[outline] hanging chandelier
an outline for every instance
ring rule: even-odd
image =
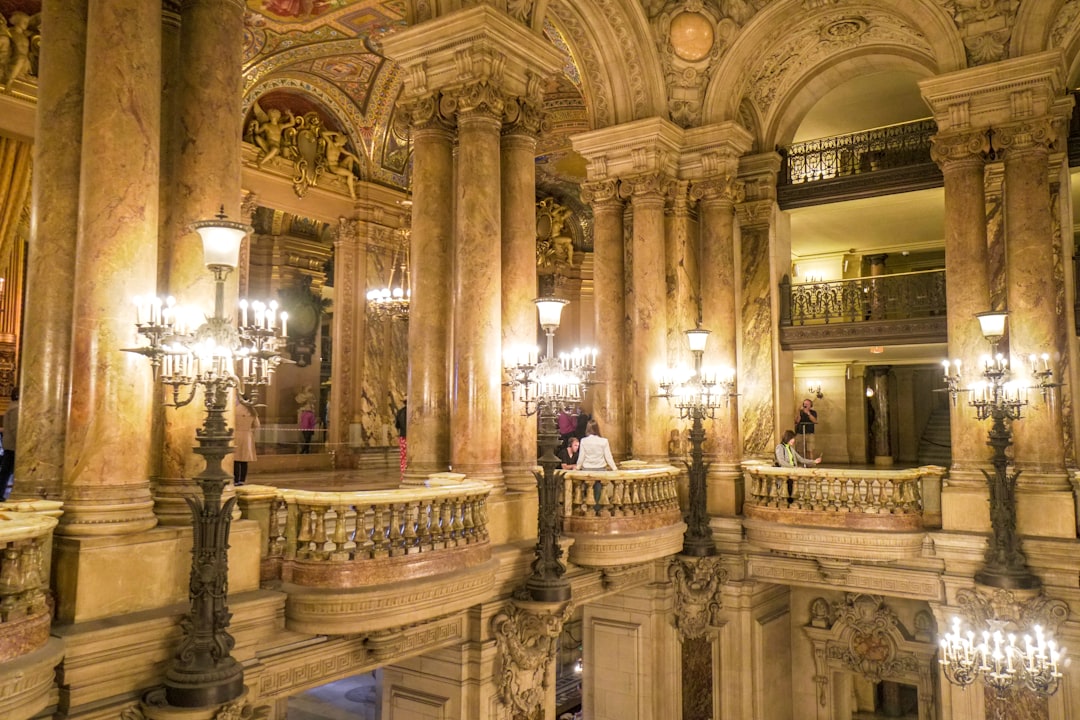
[[[953,684],[964,687],[980,679],[987,686],[1000,695],[1008,694],[1014,687],[1023,686],[1039,696],[1046,697],[1055,694],[1062,676],[1059,666],[1065,651],[1048,638],[1039,625],[1033,626],[1032,633],[1023,635],[1023,646],[1018,645],[1016,634],[1006,632],[1003,621],[990,621],[989,626],[980,633],[970,630],[963,634],[960,619],[954,617],[952,630],[940,640],[941,654],[940,662],[947,680]]]
[[[410,237],[409,216],[405,215],[405,225],[399,230],[400,238],[399,245],[395,248],[386,285],[370,289],[366,297],[369,312],[377,319],[383,319],[408,321],[411,293],[410,259],[409,254]],[[401,203],[406,208],[411,206],[411,200],[406,200]]]

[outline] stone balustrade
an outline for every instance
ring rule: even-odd
[[[744,463],[747,492],[743,514],[748,518],[808,526],[821,526],[857,529],[907,531],[940,525],[940,490],[944,467],[930,466],[900,470],[829,468],[782,468],[753,463]]]
[[[677,485],[680,469],[665,465],[649,465],[635,461],[627,461],[622,464],[619,471],[556,471],[562,476],[564,485],[563,516],[563,533],[575,541],[570,548],[570,560],[579,565],[594,567],[610,567],[638,563],[679,552],[685,527],[678,501]]]
[[[243,516],[258,521],[264,532],[264,557],[272,567],[280,567],[281,580],[314,587],[355,587],[366,582],[393,582],[417,577],[435,571],[469,566],[490,558],[485,502],[492,488],[488,483],[464,481],[463,476],[445,473],[432,477],[425,487],[377,491],[327,492],[278,489],[249,485],[237,489]],[[466,551],[458,561],[451,560],[454,550]]]
[[[52,610],[49,586],[52,533],[57,525],[62,503],[55,501],[0,502],[0,663],[32,652],[46,645],[50,635]]]

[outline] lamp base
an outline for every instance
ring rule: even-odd
[[[974,578],[978,584],[990,587],[1009,590],[1026,590],[1037,589],[1041,587],[1041,580],[1026,567],[1016,570],[1010,570],[1006,568],[1000,568],[984,567],[975,573]]]
[[[711,537],[705,538],[691,537],[684,535],[683,547],[680,554],[693,557],[704,557],[716,555],[716,549],[715,544]]]
[[[226,703],[240,696],[244,691],[243,667],[231,656],[223,659],[214,668],[196,668],[180,669],[172,668],[167,671],[164,683],[166,701],[172,707],[194,708],[207,707]]]
[[[571,600],[571,586],[568,581],[561,579],[546,582],[541,578],[529,577],[525,584],[525,589],[531,601],[548,603],[563,602]]]

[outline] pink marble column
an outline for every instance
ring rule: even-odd
[[[1057,309],[1064,306],[1064,289],[1059,252],[1054,248],[1048,173],[1049,149],[1064,128],[1050,117],[998,127],[994,136],[1005,150],[1004,169],[1008,319],[1008,346],[1014,365],[1014,374],[1026,380],[1029,376],[1026,358],[1031,354],[1049,353],[1060,372],[1066,355],[1066,326]],[[1015,466],[1023,470],[1019,485],[1051,487],[1062,490],[1068,487],[1065,471],[1063,426],[1058,405],[1043,405],[1030,409],[1021,421],[1013,423]]]
[[[989,284],[983,148],[986,139],[984,132],[972,132],[940,134],[933,139],[933,157],[942,168],[944,179],[944,221],[948,318],[948,354],[950,359],[961,359],[966,383],[975,380],[977,359],[990,350],[974,315],[991,309]],[[966,407],[967,398],[961,397],[951,414],[952,467],[950,473],[950,486],[985,487],[985,479],[979,469],[988,465],[990,455],[986,445],[986,428]]]
[[[630,194],[633,213],[631,302],[629,308],[631,335],[630,339],[629,384],[631,415],[631,450],[633,458],[649,461],[667,461],[667,432],[669,412],[664,401],[654,396],[658,391],[655,369],[667,365],[667,324],[664,203],[670,180],[661,174],[650,174],[622,181],[622,192]]]
[[[583,185],[582,199],[591,205],[594,215],[594,325],[598,355],[594,386],[589,390],[592,400],[593,414],[601,424],[602,432],[609,441],[616,461],[628,458],[629,446],[626,389],[628,385],[626,362],[627,353],[624,230],[624,203],[620,197],[618,183],[614,180],[604,180]]]
[[[538,103],[519,98],[514,102],[515,122],[504,127],[501,146],[501,201],[502,245],[501,252],[502,294],[502,348],[535,344],[537,335],[537,310],[533,301],[537,293],[536,268],[536,215],[535,146],[541,118]],[[510,388],[502,387],[502,465],[507,487],[514,490],[535,491],[536,481],[531,471],[537,462],[537,418],[523,416],[523,406],[513,400]]]
[[[67,418],[67,382],[71,359],[71,329],[77,235],[87,21],[86,1],[42,0],[42,30],[49,39],[41,49],[34,151],[31,232],[26,270],[26,298],[21,342],[23,358],[34,358],[21,368],[20,415],[34,421],[21,424],[12,499],[46,496],[51,499],[61,498]]]
[[[504,484],[501,464],[502,354],[501,226],[500,141],[502,102],[497,91],[483,82],[461,90],[458,99],[458,167],[456,199],[453,310],[454,319],[451,433],[451,463],[455,471],[466,473],[470,478],[491,481],[499,488]]]
[[[360,236],[360,221],[353,219],[341,218],[334,234],[334,279],[335,291],[340,297],[357,298],[354,302],[340,303],[334,308],[332,329],[334,340],[332,348],[329,441],[331,447],[343,449],[347,447],[351,425],[359,416],[358,408],[364,374],[364,353],[359,346],[366,334],[366,305],[360,300],[366,293],[367,246]]]
[[[430,473],[447,470],[450,459],[449,351],[451,338],[451,283],[452,241],[454,229],[454,160],[452,127],[448,118],[439,113],[438,95],[415,102],[411,108],[413,148],[413,209],[410,248],[412,293],[410,302],[408,392],[408,466],[405,479],[406,484],[422,483]]]
[[[205,267],[200,236],[188,229],[192,222],[214,217],[223,205],[230,220],[240,220],[240,142],[226,140],[242,136],[242,118],[240,112],[244,6],[240,0],[193,0],[182,4],[179,51],[173,107],[165,107],[172,135],[163,155],[171,175],[164,207],[162,252],[167,261],[162,286],[182,304],[201,308],[205,315],[212,315],[215,291],[212,274]],[[204,460],[193,452],[196,430],[201,426],[205,412],[199,402],[180,409],[159,407],[164,423],[160,468],[155,488],[155,511],[162,524],[188,526],[191,514],[184,497],[200,492],[193,478],[203,469]],[[226,313],[235,306],[238,274],[233,272],[226,287]]]
[[[694,183],[692,191],[694,197],[700,197],[701,248],[702,268],[700,275],[700,291],[702,302],[702,325],[711,332],[702,363],[721,372],[735,369],[737,344],[736,263],[734,237],[736,186],[732,177]],[[739,405],[737,396],[730,399],[727,407],[718,410],[715,419],[706,423],[706,462],[710,463],[707,479],[710,511],[729,515],[741,512],[743,491],[741,443],[739,435]]]
[[[147,530],[156,524],[149,487],[149,428],[154,384],[146,358],[121,351],[135,342],[133,296],[154,294],[157,260],[161,39],[161,6],[136,0],[92,4],[88,16],[86,76],[95,80],[85,88],[79,230],[76,253],[70,402],[64,472],[65,512],[57,533],[71,535],[105,535]]]

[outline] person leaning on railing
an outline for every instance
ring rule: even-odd
[[[822,459],[821,457],[811,460],[803,457],[794,449],[794,443],[796,436],[795,432],[789,429],[785,431],[782,437],[781,443],[776,446],[775,451],[775,455],[776,465],[780,467],[796,467],[805,466],[807,467],[821,463]]]

